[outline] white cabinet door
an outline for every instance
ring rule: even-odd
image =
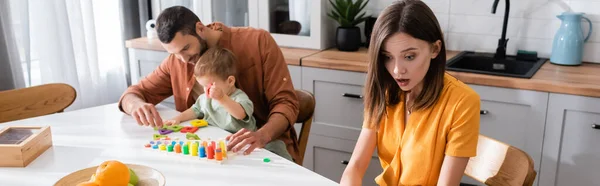
[[[540,166],[547,106],[548,98],[548,93],[544,92],[493,87],[474,85],[468,85],[478,93],[481,99],[480,134],[487,136],[516,147],[523,150],[531,156],[534,161],[535,170],[539,172]],[[468,181],[462,180],[468,183],[473,183],[473,180]]]
[[[146,50],[129,48],[129,54],[130,76],[132,84],[136,84],[144,77],[152,72],[161,64],[163,60],[170,55],[166,52],[162,51]],[[172,95],[161,103],[171,108],[175,108],[174,103],[174,99]]]
[[[336,182],[339,182],[353,151],[356,141],[354,140],[345,140],[337,138],[323,136],[316,134],[311,134],[307,146],[304,162],[305,167],[315,172]],[[382,173],[382,169],[378,158],[374,153],[363,179],[362,185],[367,186],[373,186],[377,185],[374,181],[375,177]]]
[[[542,171],[540,175],[540,185],[600,185],[600,151],[600,118],[600,98],[596,98],[552,93],[550,95],[546,129],[545,133],[544,148],[542,164]]]
[[[314,94],[316,101],[316,105],[311,133],[319,134],[325,136],[335,137],[350,140],[357,140],[363,123],[363,86],[366,74],[362,73],[323,69],[318,68],[302,67],[302,88]]]

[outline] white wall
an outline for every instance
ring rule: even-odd
[[[513,55],[519,50],[530,50],[537,51],[539,56],[546,57],[550,56],[554,36],[559,27],[561,22],[556,16],[570,9],[575,12],[584,12],[588,18],[592,20],[594,28],[589,40],[584,46],[584,61],[600,63],[600,0],[512,0],[507,35],[508,40],[507,53]],[[505,1],[500,0],[496,14],[491,14],[493,0],[423,0],[434,12],[444,31],[448,50],[470,50],[486,52],[494,52],[501,34]],[[367,8],[367,13],[376,16],[387,6],[395,0],[371,0]],[[584,34],[587,34],[588,28],[587,22],[582,22]]]

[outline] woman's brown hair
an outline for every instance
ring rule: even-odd
[[[441,41],[441,46],[439,54],[433,59],[423,80],[423,89],[414,100],[412,110],[418,110],[428,108],[434,105],[439,98],[443,88],[443,82],[445,70],[446,57],[445,46],[443,35],[438,22],[433,12],[426,4],[419,0],[401,0],[394,3],[386,8],[379,16],[373,28],[370,45],[368,53],[369,59],[369,64],[365,89],[365,98],[364,102],[365,108],[365,121],[370,125],[378,126],[382,118],[386,113],[386,105],[394,105],[400,102],[400,96],[403,92],[386,69],[380,52],[383,43],[391,36],[397,33],[405,33],[417,39],[423,40],[433,45],[437,40]]]

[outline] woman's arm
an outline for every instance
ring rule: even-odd
[[[437,185],[440,186],[458,186],[463,175],[469,159],[468,157],[458,157],[450,156],[446,155],[445,157],[442,165],[440,174]]]
[[[371,158],[376,146],[376,130],[372,129],[363,128],[359,136],[357,143],[355,147],[351,158],[342,176],[340,184],[341,185],[345,186],[362,185],[362,180],[368,166]]]

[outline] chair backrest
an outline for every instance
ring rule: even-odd
[[[477,148],[477,156],[470,158],[469,162],[465,170],[465,174],[487,185],[494,186],[529,186],[533,185],[537,173],[534,171],[534,163],[531,157],[523,151],[517,148],[479,134],[479,138]]]
[[[39,116],[61,112],[66,108],[72,104],[76,97],[76,92],[74,88],[66,84],[58,83],[54,84],[48,84],[25,88],[5,91],[0,91],[0,123],[4,122],[17,120]]]
[[[296,94],[298,98],[299,102],[299,114],[296,123],[301,123],[303,124],[300,132],[298,141],[299,145],[299,151],[300,155],[299,159],[295,159],[297,164],[302,165],[304,156],[305,153],[311,126],[314,113],[315,105],[315,99],[313,94],[307,91],[303,90],[296,90]]]

